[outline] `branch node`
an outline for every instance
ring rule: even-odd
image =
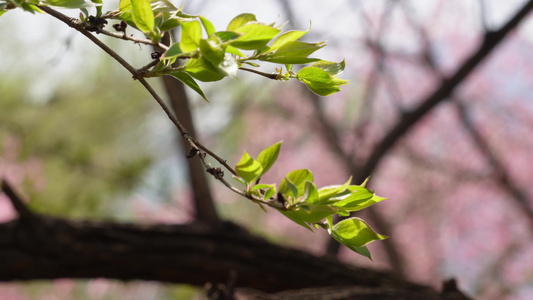
[[[191,158],[198,154],[199,152],[198,148],[194,148],[194,147],[190,149],[188,155],[187,153],[186,158]]]
[[[212,167],[207,169],[206,171],[210,174],[212,175],[218,180],[222,179],[224,175],[224,173],[221,168],[217,166],[218,167]]]

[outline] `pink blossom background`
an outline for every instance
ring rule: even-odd
[[[455,105],[449,101],[442,103],[415,126],[385,158],[371,177],[370,184],[376,193],[389,199],[375,206],[389,226],[388,234],[400,255],[408,279],[440,289],[444,279],[456,278],[461,289],[477,299],[531,299],[533,295],[533,226],[514,196],[504,187],[484,151],[477,146],[463,125]],[[293,4],[296,20],[313,19],[314,37],[330,39],[328,59],[336,61],[346,58],[347,69],[341,77],[352,80],[341,93],[321,100],[326,114],[338,134],[340,147],[347,153],[356,152],[361,161],[368,156],[375,145],[396,122],[402,112],[413,108],[440,84],[440,76],[451,75],[482,41],[483,27],[480,16],[481,8],[473,1],[434,1],[432,5],[412,2],[411,9],[403,9],[401,3],[389,8],[386,0],[372,3],[342,1],[320,12],[323,16],[312,14],[312,4]],[[509,176],[510,184],[525,195],[528,206],[533,208],[531,179],[533,175],[533,103],[532,16],[510,35],[453,94],[453,101],[458,101],[466,107],[471,122]],[[312,170],[318,187],[345,182],[349,176],[343,162],[324,138],[323,129],[306,94],[298,83],[277,83],[267,92],[245,93],[246,105],[237,117],[245,125],[201,132],[201,140],[231,155],[225,158],[236,163],[243,150],[255,156],[266,147],[283,140],[282,150],[277,163],[261,181],[268,183],[279,183],[285,174],[294,169],[306,168]],[[312,233],[284,218],[274,210],[264,213],[254,205],[213,183],[217,204],[222,215],[275,242],[310,251],[318,255],[324,254],[329,237],[325,232]],[[133,195],[129,208],[139,222],[181,223],[191,221],[190,191],[180,184],[169,203],[151,202],[149,196]],[[18,160],[16,137],[3,141],[3,149],[0,153],[0,177],[7,177],[15,186],[28,179],[37,187],[46,183],[38,160]],[[103,299],[121,290],[121,300],[141,292],[157,296],[159,286],[141,283],[126,286],[97,278],[85,286],[88,299]],[[339,257],[348,263],[373,268],[390,269],[383,246],[378,242],[369,245],[374,262],[342,248]],[[74,299],[75,281],[59,280],[40,299]],[[21,285],[0,284],[0,294],[12,299],[31,299]],[[498,29],[515,11],[499,12],[500,6],[492,4],[490,28]],[[6,221],[16,216],[4,196],[0,194],[0,221]],[[441,75],[436,74],[421,58],[426,48],[428,42],[436,65]],[[379,55],[374,45],[379,44],[387,54],[382,58],[385,68],[372,79]],[[240,139],[230,142],[222,130],[233,130]],[[219,86],[231,90],[249,83],[224,83]],[[525,1],[515,1],[507,6],[518,9]],[[367,93],[370,84],[376,89],[370,98]],[[260,14],[261,8],[257,6],[250,11]],[[219,94],[213,92],[211,97],[215,103]],[[420,34],[419,29],[423,29],[426,42]],[[197,104],[197,109],[203,109],[204,104]],[[338,24],[330,20],[336,15]]]

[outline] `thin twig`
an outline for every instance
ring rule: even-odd
[[[195,139],[195,144],[198,148],[202,150],[208,154],[216,160],[221,164],[229,171],[234,175],[237,176],[237,174],[235,170],[230,166],[228,165],[226,160],[223,159],[207,148],[203,145],[197,141]]]
[[[140,82],[156,101],[178,129],[183,138],[188,141],[191,147],[202,151],[208,154],[220,163],[234,175],[237,175],[236,171],[228,165],[226,161],[204,146],[191,136],[188,131],[179,121],[170,109],[143,76],[142,72],[136,69],[86,29],[81,21],[77,19],[69,17],[47,6],[39,6],[40,9],[75,29],[88,38],[118,62],[132,74],[134,79],[136,79]],[[252,199],[244,194],[244,192],[239,190],[232,186],[220,177],[213,174],[215,177],[227,186],[233,191],[254,201],[258,199]],[[212,169],[211,165],[205,160],[202,153],[198,153],[207,171]],[[149,65],[153,64],[155,62],[151,62]]]
[[[276,73],[270,73],[262,72],[257,70],[244,67],[240,67],[239,69],[245,71],[257,74],[265,77],[271,79],[278,79],[278,74]]]
[[[156,43],[151,40],[147,39],[144,39],[136,38],[132,36],[126,34],[125,32],[121,33],[116,33],[108,31],[103,29],[100,29],[96,31],[97,33],[120,39],[124,40],[131,41],[138,44],[143,44],[155,46],[164,50],[168,50],[168,46],[165,45],[161,43]]]

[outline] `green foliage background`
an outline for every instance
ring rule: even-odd
[[[136,185],[152,161],[146,145],[147,134],[145,124],[153,103],[146,101],[144,92],[137,86],[131,84],[131,80],[120,76],[116,77],[110,72],[111,66],[104,61],[92,61],[101,65],[97,72],[83,76],[84,84],[70,84],[66,82],[44,102],[31,101],[27,93],[28,78],[9,79],[7,74],[0,74],[0,89],[3,95],[0,99],[0,120],[0,143],[5,143],[8,136],[20,142],[20,151],[17,159],[20,164],[29,159],[35,159],[42,164],[41,175],[46,184],[41,185],[27,181],[25,183],[27,196],[32,199],[31,206],[39,212],[72,217],[94,217],[99,218],[112,216],[113,197],[130,192]],[[119,90],[121,97],[116,97]]]

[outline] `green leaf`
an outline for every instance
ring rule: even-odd
[[[337,195],[340,193],[344,192],[349,186],[351,182],[352,178],[351,176],[346,183],[344,185],[340,186],[329,186],[321,188],[318,192],[319,197],[318,202],[320,203],[324,202]]]
[[[184,67],[184,70],[196,79],[206,82],[216,81],[220,80],[226,76],[225,74],[222,74],[220,70],[212,65],[209,61],[206,60],[202,57],[190,59]]]
[[[262,60],[274,63],[287,64],[303,64],[318,61],[319,59],[312,58],[308,58],[308,56],[326,45],[326,42],[316,43],[306,43],[299,41],[291,41],[285,43],[277,49],[274,53],[270,53],[260,58]]]
[[[166,0],[149,0],[151,3],[152,10],[155,12],[162,12],[172,14],[176,14],[179,10],[178,8],[173,5],[170,1]]]
[[[349,194],[333,204],[334,206],[342,209],[349,212],[357,211],[361,210],[386,199],[378,196],[372,191],[360,186],[351,186],[348,188],[350,192]]]
[[[202,32],[201,26],[199,21],[191,21],[189,22],[185,22],[181,24],[181,38],[179,44],[182,51],[187,52],[192,52],[197,50],[199,46],[200,41],[202,37]]]
[[[171,18],[169,19],[164,21],[159,27],[160,30],[163,31],[168,31],[177,27],[181,24],[179,19],[177,18]]]
[[[236,55],[240,57],[245,57],[245,55],[236,48],[231,46],[232,45],[228,45],[226,48],[226,52],[232,54]]]
[[[102,10],[103,4],[103,0],[91,0],[92,3],[94,3],[97,11],[96,17],[98,18],[102,16]]]
[[[265,191],[264,195],[262,195],[263,199],[268,199],[274,196],[276,192],[276,185],[274,184],[256,184],[252,189],[252,191],[255,191],[259,190],[264,189]]]
[[[229,31],[233,31],[238,28],[243,26],[250,22],[254,22],[257,21],[255,15],[247,13],[245,13],[239,15],[232,19],[228,25],[227,30]]]
[[[326,84],[317,82],[313,82],[305,80],[300,80],[305,84],[306,84],[308,88],[316,94],[322,96],[328,96],[335,93],[339,92],[341,90],[338,85]]]
[[[199,42],[200,53],[202,57],[211,63],[214,67],[218,67],[219,64],[224,60],[224,56],[225,52],[221,46],[211,41],[208,41],[202,38]]]
[[[10,3],[16,4],[14,5],[16,6],[23,9],[23,10],[31,13],[40,12],[40,8],[39,10],[36,6],[29,3],[23,0],[14,0]],[[36,2],[35,4],[37,4]]]
[[[205,95],[199,86],[193,78],[188,73],[181,71],[177,71],[179,72],[174,72],[170,74],[172,76],[176,78],[185,84],[197,93],[205,100],[209,102]]]
[[[151,5],[149,0],[131,0],[133,20],[138,29],[145,33],[153,32],[154,27],[154,15],[152,10]]]
[[[354,217],[347,219],[343,220],[334,225],[330,230],[330,234],[338,241],[357,253],[364,252],[360,248],[375,240],[382,240],[388,238],[387,236],[381,235],[377,233],[363,220],[359,218]],[[370,258],[368,253],[368,257]]]
[[[207,36],[209,36],[215,32],[215,29],[213,25],[209,20],[202,16],[199,16],[199,17],[204,28],[206,32]]]
[[[263,168],[263,170],[261,174],[261,176],[263,175],[270,169],[277,159],[280,151],[282,141],[279,142],[265,149],[258,155],[257,159],[261,164]]]
[[[304,67],[296,74],[296,78],[299,80],[305,80],[314,82],[329,83],[333,81],[333,77],[325,71],[319,68],[315,67]]]
[[[251,157],[246,151],[243,155],[235,168],[236,174],[250,184],[252,184],[259,178],[262,171],[262,167],[260,163],[256,160]]]
[[[48,0],[43,2],[46,3],[52,6],[59,7],[75,9],[73,8],[79,8],[90,7],[94,6],[93,4],[84,0]]]
[[[339,63],[321,60],[311,65],[310,67],[314,67],[319,68],[323,70],[332,76],[337,75],[343,72],[345,68],[345,60]]]
[[[311,90],[317,94],[322,96],[326,96],[334,93],[340,91],[339,85],[343,85],[348,83],[348,80],[343,80],[331,75],[327,72],[320,68],[311,66],[303,68],[296,74],[296,78],[300,81],[307,85]]]
[[[273,27],[262,24],[256,23],[251,23],[235,29],[234,31],[243,34],[239,38],[235,40],[230,43],[233,47],[246,50],[252,50],[259,49],[263,47],[282,30]]]
[[[131,11],[131,0],[120,0],[119,5],[119,11],[123,12],[127,11]]]
[[[318,203],[319,198],[319,194],[315,185],[313,182],[307,180],[304,184],[304,192],[303,196],[305,201],[312,204]]]
[[[240,37],[242,34],[232,31],[217,31],[219,32],[214,32],[214,35],[218,37],[223,43],[234,40]]]
[[[236,180],[238,181],[246,187],[248,187],[249,186],[247,182],[243,179],[237,176],[233,176],[235,175],[231,176]]]
[[[279,187],[279,192],[283,194],[290,192],[290,189],[286,179],[287,179],[298,188],[298,194],[302,195],[303,193],[305,181],[307,180],[312,182],[314,178],[310,170],[304,169],[298,169],[300,170],[295,170],[286,175],[282,181]]]
[[[359,247],[355,247],[347,246],[348,248],[357,253],[368,258],[372,261],[372,258],[370,252],[366,246]]]
[[[278,210],[278,211],[291,220],[296,223],[313,232],[312,228],[299,218],[298,214],[294,211],[288,211]]]
[[[297,219],[307,224],[312,224],[320,222],[324,219],[336,213],[337,209],[328,205],[317,205],[305,202],[301,202],[287,210],[293,218]]]
[[[270,51],[272,52],[278,49],[282,46],[289,42],[296,41],[310,31],[311,27],[306,31],[299,31],[293,30],[295,31],[289,31],[282,34],[274,41],[270,47]]]
[[[285,179],[284,177],[285,182],[289,188],[290,194],[288,195],[292,195],[295,200],[299,195],[298,187],[289,179],[285,177]]]
[[[174,43],[168,48],[162,56],[161,59],[166,59],[183,56],[184,55],[188,55],[191,53],[184,53],[181,49],[179,44],[178,43]]]

